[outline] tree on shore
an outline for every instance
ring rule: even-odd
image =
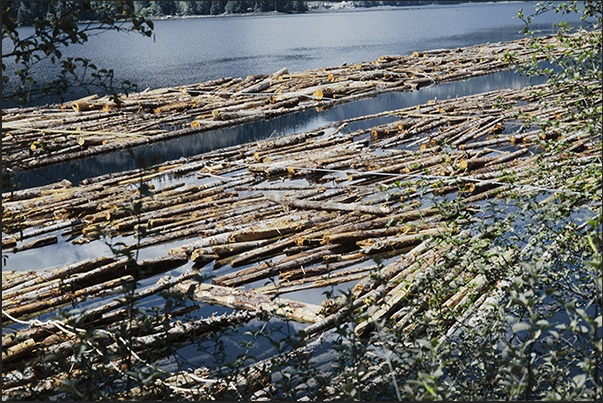
[[[266,12],[299,13],[308,12],[307,1],[148,1],[144,1],[131,1],[134,13],[139,16],[146,17],[209,15],[232,14],[241,14],[253,12]],[[48,18],[52,16],[59,18],[65,9],[69,7],[68,2],[54,1],[10,1],[13,15],[18,25],[32,25],[34,20],[39,17]],[[78,19],[82,21],[94,19],[94,14],[81,8]],[[111,2],[93,2],[97,3],[113,3]]]

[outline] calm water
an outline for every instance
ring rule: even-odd
[[[514,17],[519,9],[532,10],[534,2],[508,2],[360,10],[304,14],[180,19],[155,21],[155,37],[147,38],[140,35],[111,32],[91,36],[86,46],[72,46],[65,49],[64,56],[92,58],[98,66],[114,68],[117,81],[126,79],[138,83],[140,89],[183,85],[225,77],[243,77],[249,74],[270,74],[284,67],[294,71],[374,60],[385,54],[409,54],[416,50],[470,46],[479,43],[505,41],[521,38],[522,21]],[[399,108],[424,102],[435,97],[443,99],[501,88],[516,88],[529,84],[531,80],[508,73],[500,74],[423,89],[417,93],[386,94],[374,99],[341,106],[324,112],[309,111],[283,117],[267,122],[258,122],[235,128],[207,132],[146,147],[142,151],[151,155],[161,154],[165,160],[187,156],[243,142],[266,138],[274,133],[282,134],[312,129],[331,122],[354,116]],[[17,178],[22,187],[38,186],[68,177],[75,183],[84,178],[134,167],[132,162],[124,152],[100,156],[68,164],[20,174]],[[551,33],[560,16],[546,14],[536,19],[534,27],[540,29],[542,34]],[[50,77],[56,70],[49,66],[42,75]],[[24,27],[21,36],[27,35],[32,28]]]
[[[85,46],[71,46],[65,49],[64,56],[92,58],[99,67],[114,68],[118,82],[125,79],[138,83],[140,89],[182,85],[224,77],[243,77],[249,74],[270,74],[284,67],[292,71],[324,67],[373,60],[385,54],[408,54],[418,50],[474,45],[478,43],[503,41],[521,38],[522,21],[514,17],[521,7],[528,13],[536,2],[508,2],[395,8],[384,10],[365,9],[342,12],[311,13],[296,15],[245,16],[214,18],[197,18],[156,21],[153,39],[141,35],[111,32],[91,36]],[[550,33],[561,17],[551,13],[536,18],[535,27],[541,29],[543,34]],[[31,28],[24,27],[21,34],[22,38],[31,32]],[[48,68],[44,74],[48,77],[57,70]]]
[[[534,79],[507,72],[502,72],[492,75],[479,77],[466,81],[448,83],[421,89],[420,91],[407,93],[386,93],[373,98],[342,105],[320,112],[312,109],[294,114],[282,116],[268,121],[259,121],[229,128],[209,131],[133,149],[135,153],[143,152],[147,157],[160,155],[163,161],[175,160],[181,157],[188,157],[221,148],[262,139],[319,128],[327,124],[359,116],[377,113],[387,110],[397,109],[424,103],[437,97],[440,100],[505,88],[520,88],[531,83],[540,83],[541,79]],[[97,156],[69,163],[42,168],[18,174],[16,178],[22,188],[38,186],[54,182],[66,178],[75,184],[86,178],[119,171],[137,168],[126,150]],[[398,118],[387,117],[351,123],[343,132],[353,131],[393,121]]]

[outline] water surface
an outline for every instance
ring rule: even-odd
[[[100,68],[114,68],[116,81],[129,80],[138,84],[141,90],[190,84],[225,77],[244,77],[249,74],[271,74],[284,67],[296,71],[374,60],[383,55],[401,55],[427,49],[464,47],[481,43],[513,40],[521,38],[522,21],[514,17],[522,7],[529,14],[536,2],[480,2],[464,4],[400,7],[385,9],[363,9],[341,12],[310,13],[294,15],[256,15],[157,20],[152,38],[120,32],[107,32],[90,36],[87,44],[67,47],[63,53],[64,57],[80,57],[92,59]],[[541,36],[553,32],[556,24],[565,17],[552,13],[547,13],[535,19],[533,28],[541,30]],[[41,74],[41,79],[48,79],[58,72],[58,68],[47,65]],[[31,27],[24,27],[20,29],[22,38],[32,33]],[[10,48],[9,41],[4,41],[3,50]],[[12,81],[7,84],[8,90],[13,85]]]

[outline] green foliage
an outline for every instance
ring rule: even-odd
[[[353,1],[354,7],[366,7],[389,6],[417,6],[433,4],[455,4],[464,3],[461,1]],[[335,1],[332,2],[335,3]]]
[[[358,323],[371,319],[379,305],[370,305],[355,310],[349,305],[347,320],[341,321],[329,339],[330,349],[335,352],[330,369],[320,367],[316,356],[306,368],[320,369],[313,382],[297,372],[290,372],[287,388],[310,384],[315,388],[295,397],[313,400],[598,400],[602,398],[602,346],[601,339],[603,304],[600,272],[603,246],[600,186],[591,186],[601,178],[601,166],[571,167],[568,163],[548,168],[539,159],[532,172],[533,176],[552,178],[551,183],[570,184],[567,192],[554,193],[545,198],[538,193],[510,192],[499,202],[485,206],[482,221],[471,227],[475,236],[466,241],[458,241],[452,238],[441,241],[448,251],[430,273],[408,285],[413,288],[411,306],[422,307],[412,324],[401,327],[393,321],[374,321],[374,331],[366,338],[357,338],[352,331]],[[533,65],[515,65],[527,74],[548,74],[559,90],[582,94],[581,101],[571,109],[580,125],[567,130],[585,130],[600,148],[600,35],[596,34],[587,38],[564,36],[565,58],[548,61],[560,66],[547,71],[535,60]],[[452,270],[486,276],[494,297],[486,309],[463,318],[438,303],[445,296],[458,291],[453,282],[443,279]],[[457,201],[437,203],[445,216],[453,220],[464,219]],[[587,2],[583,14],[600,20],[600,2]],[[562,144],[548,143],[548,153],[564,153]],[[558,10],[578,10],[575,3],[555,5]],[[453,331],[442,335],[443,323],[454,323]],[[271,396],[276,399],[290,397],[286,390]],[[536,41],[534,47],[538,54],[548,54]],[[394,186],[403,192],[407,185],[424,185],[398,183]],[[556,122],[536,122],[544,128]],[[475,301],[470,297],[465,304],[470,309]]]
[[[553,2],[540,2],[535,6],[536,12],[532,15],[525,15],[522,9],[518,11],[518,18],[524,22],[523,32],[533,39],[530,46],[541,59],[532,59],[531,63],[518,63],[514,58],[513,54],[506,55],[512,66],[523,75],[547,77],[550,84],[563,94],[579,94],[576,101],[569,106],[568,113],[580,118],[584,124],[582,128],[589,136],[601,138],[601,126],[602,112],[600,98],[603,79],[603,67],[602,24],[603,2],[599,1],[572,1],[563,3]],[[575,32],[573,27],[563,22],[559,24],[557,33],[560,43],[560,47],[564,50],[561,57],[552,55],[551,49],[541,43],[535,35],[538,31],[531,30],[530,25],[535,17],[546,12],[553,12],[563,15],[573,13],[577,13],[582,21],[590,25],[590,34],[586,36],[584,30]],[[548,125],[558,126],[560,122],[550,121]],[[558,103],[562,105],[565,100],[562,96]]]
[[[308,11],[307,2],[303,1],[185,1],[132,1],[134,13],[139,16],[144,17],[182,16],[203,15],[217,15],[227,13],[272,12],[276,11],[288,13],[303,12]],[[33,25],[36,18],[53,16],[57,17],[70,7],[60,2],[38,1],[13,1],[13,12],[19,25]],[[95,19],[95,15],[87,10],[82,9],[78,18],[80,22]],[[113,3],[111,2],[93,2],[97,3]]]
[[[103,90],[116,97],[118,90],[127,92],[136,88],[135,84],[125,81],[118,87],[113,83],[114,71],[110,69],[100,68],[89,59],[81,58],[64,58],[63,53],[64,47],[87,42],[89,35],[94,33],[111,30],[118,31],[137,32],[148,37],[152,35],[153,23],[135,13],[133,1],[98,2],[57,1],[53,2],[27,2],[7,1],[2,3],[3,73],[3,101],[11,100],[23,104],[45,97],[56,96],[63,100],[66,93],[70,88],[77,87]],[[56,78],[48,82],[40,82],[36,77],[36,68],[44,60],[60,66],[61,70]],[[34,31],[29,37],[22,37],[17,27],[24,24],[32,25]],[[9,93],[5,91],[6,85],[15,81],[15,91]],[[8,73],[7,63],[15,64],[14,75]],[[10,43],[5,49],[5,42]]]
[[[504,272],[496,275],[502,281],[490,308],[466,319],[433,304],[414,320],[413,324],[405,329],[392,322],[376,322],[374,332],[367,338],[357,338],[352,330],[359,321],[368,320],[379,305],[369,305],[350,314],[330,336],[330,349],[335,352],[329,371],[323,367],[313,389],[302,396],[311,400],[590,400],[601,399],[601,245],[601,215],[577,228],[567,213],[576,207],[575,202],[539,204],[536,197],[527,197],[520,201],[526,207],[512,213],[502,206],[491,210],[493,216],[474,230],[479,234],[488,232],[489,237],[472,238],[469,242],[450,244],[451,254],[445,256],[430,275],[418,281],[415,306],[425,300],[438,301],[438,296],[457,291],[452,284],[445,282],[441,276],[452,268],[479,266],[486,271],[497,249],[506,248],[512,252]],[[438,323],[452,320],[458,324],[454,333],[442,334]],[[290,372],[291,380],[303,385],[308,382],[301,374]],[[514,231],[525,226],[535,228],[525,234]],[[318,362],[313,357],[309,368],[318,369]],[[283,393],[273,398],[284,398]]]

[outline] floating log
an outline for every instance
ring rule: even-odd
[[[316,107],[317,100],[326,107],[376,95],[382,92],[415,90],[423,86],[465,79],[502,70],[507,67],[507,62],[499,59],[498,49],[518,46],[519,41],[466,47],[461,53],[452,48],[447,52],[429,55],[429,64],[421,57],[400,56],[386,62],[382,61],[364,62],[344,68],[340,66],[322,70],[312,70],[290,73],[284,68],[271,75],[251,75],[245,78],[223,78],[207,84],[202,83],[122,95],[117,106],[108,96],[101,97],[95,96],[80,99],[67,104],[72,110],[53,105],[26,110],[12,109],[3,114],[3,137],[10,141],[11,153],[6,153],[3,146],[3,160],[21,169],[29,169],[61,163],[119,149],[134,147],[152,142],[277,116]],[[52,153],[43,153],[37,145],[31,150],[32,142],[15,142],[21,132],[34,129],[39,131],[50,130],[64,131],[80,127],[90,133],[94,127],[116,134],[102,139],[91,135],[67,135],[60,141],[56,138]],[[417,126],[414,133],[424,132],[445,124],[451,119],[441,117]],[[561,52],[556,35],[543,38],[543,44],[555,52]],[[173,131],[159,126],[159,122],[164,123],[174,122],[188,123],[188,128]],[[158,123],[149,123],[140,110],[154,112]],[[517,52],[515,57],[521,61],[533,57],[532,51]],[[35,120],[29,119],[30,113],[39,113]],[[127,134],[123,129],[126,125],[131,129]],[[447,70],[438,66],[447,63]],[[154,134],[147,129],[156,127]],[[551,111],[553,117],[561,112]],[[235,106],[237,110],[223,110]],[[448,63],[448,58],[459,63]],[[240,105],[247,102],[247,108]]]
[[[322,202],[317,202],[297,200],[284,200],[277,197],[270,197],[273,201],[281,203],[290,207],[305,209],[309,209],[331,211],[344,211],[368,214],[372,214],[380,216],[390,214],[391,210],[387,207],[373,206],[369,206],[356,203],[357,204],[337,203],[335,202],[331,203],[320,201]]]
[[[56,235],[47,237],[41,238],[31,242],[24,245],[14,247],[11,252],[15,253],[21,251],[42,247],[58,243],[58,239]]]
[[[123,261],[114,262],[86,272],[74,277],[67,278],[60,282],[50,283],[44,290],[38,289],[20,297],[31,302],[20,303],[18,307],[5,309],[6,313],[14,317],[26,317],[49,308],[62,305],[121,285],[128,279],[139,278],[144,278],[171,270],[184,264],[189,260],[185,255],[174,255],[150,259],[134,264]],[[118,275],[120,278],[115,279]]]
[[[13,286],[3,289],[2,296],[3,300],[9,300],[19,295],[27,292],[33,287],[47,284],[52,281],[59,279],[65,279],[75,274],[82,272],[91,270],[109,263],[113,261],[113,258],[103,257],[90,259],[61,267],[52,271],[41,273],[28,281],[24,281]]]
[[[430,225],[424,225],[420,224],[411,226],[407,225],[394,226],[386,228],[382,228],[370,230],[362,230],[329,234],[323,236],[322,243],[325,244],[334,243],[343,244],[354,243],[366,239],[383,237],[395,235],[399,233],[414,233],[418,230],[425,230],[430,229]]]
[[[360,263],[369,259],[369,257],[361,253],[356,252],[356,253],[333,255],[327,255],[323,256],[323,262],[309,267],[300,267],[299,269],[295,269],[280,273],[279,277],[288,282],[302,278],[307,278],[327,273],[354,265]]]
[[[277,230],[277,237],[265,239],[263,236],[260,240],[248,241],[243,241],[239,242],[233,241],[225,245],[216,245],[212,247],[214,253],[219,257],[224,257],[236,254],[240,254],[242,252],[253,249],[272,243],[282,235]],[[233,239],[237,239],[235,235]]]
[[[93,285],[86,288],[80,289],[74,292],[57,296],[42,300],[28,303],[11,309],[3,310],[3,320],[10,322],[7,315],[17,318],[25,318],[41,314],[50,308],[61,306],[70,303],[74,303],[85,298],[90,295],[99,294],[103,291],[113,292],[114,289],[128,282],[133,280],[133,276],[124,276],[106,282]]]
[[[417,315],[450,313],[469,324],[472,317],[464,302],[474,298],[483,310],[485,301],[493,301],[504,279],[487,279],[461,264],[441,274],[437,263],[468,241],[469,231],[462,228],[472,220],[459,220],[438,203],[444,193],[453,191],[464,216],[482,211],[476,202],[541,188],[567,189],[571,184],[554,184],[528,170],[537,161],[553,169],[562,168],[575,177],[598,160],[594,140],[571,135],[554,143],[563,150],[555,154],[527,146],[540,138],[541,131],[511,133],[512,129],[528,122],[527,113],[536,118],[558,118],[560,129],[577,124],[560,109],[542,111],[531,91],[535,89],[552,105],[560,97],[545,84],[530,88],[496,91],[341,120],[313,130],[230,147],[156,165],[149,173],[136,170],[86,179],[76,186],[66,182],[35,189],[5,193],[2,197],[5,234],[2,244],[16,247],[26,239],[59,235],[74,243],[94,242],[94,232],[125,241],[124,253],[169,242],[170,255],[137,263],[107,258],[79,262],[56,269],[36,268],[36,272],[3,271],[3,309],[5,322],[37,316],[69,304],[99,304],[65,323],[109,330],[124,323],[126,312],[123,298],[111,298],[122,286],[147,277],[152,285],[134,294],[135,302],[156,304],[146,298],[172,288],[202,302],[229,306],[257,315],[259,307],[272,314],[317,325],[308,327],[307,338],[334,327],[344,316],[376,303],[375,319],[388,319],[403,332],[423,330],[416,323]],[[2,114],[15,128],[3,128],[3,135],[10,144],[5,154],[33,162],[38,150],[25,151],[41,132],[26,128],[40,121],[40,128],[51,128],[44,137],[61,143],[55,154],[78,146],[78,137],[95,141],[93,132],[107,126],[133,129],[108,139],[128,147],[159,125],[184,124],[201,114],[203,130],[242,123],[248,116],[229,121],[213,120],[212,111],[277,116],[282,108],[290,112],[351,101],[383,92],[408,90],[403,81],[429,79],[436,83],[470,76],[474,57],[480,53],[478,75],[501,66],[485,50],[469,49],[457,66],[451,53],[404,58],[387,57],[373,64],[346,66],[299,75],[284,73],[279,78],[263,75],[227,80],[208,88],[203,83],[124,97],[121,113],[61,111],[64,122],[37,109]],[[58,352],[73,355],[75,338],[68,338],[50,322],[37,327],[15,324],[15,334],[3,336],[3,358],[8,372],[6,395],[63,379],[66,374],[36,380],[18,371],[18,362],[32,358],[34,373],[40,361],[34,356]],[[319,307],[270,297],[312,288],[320,290],[344,282],[352,287],[349,302],[337,297]],[[193,324],[175,318],[200,306],[194,303],[170,312],[174,325],[169,340],[187,342],[205,319]],[[142,326],[134,337],[141,352],[161,353],[157,329],[143,330]],[[387,117],[396,121],[346,133],[341,131],[351,123]],[[186,264],[192,269],[166,283],[154,283],[152,276],[163,275]],[[187,128],[147,135],[154,141],[197,132]],[[317,90],[342,89],[333,98],[317,102],[312,93]],[[148,195],[141,199],[136,184],[151,180]],[[270,279],[270,284],[251,283],[252,291],[230,288],[263,279]],[[455,324],[440,321],[441,336],[455,330]],[[358,336],[373,330],[370,322],[358,322]],[[242,92],[260,83],[269,84],[261,93]],[[212,285],[197,278],[217,269]],[[510,192],[509,175],[513,175],[513,186],[533,185]],[[132,203],[141,200],[141,214],[133,214]],[[154,109],[165,107],[153,121],[147,120]],[[434,292],[416,292],[427,281]],[[592,180],[584,184],[600,190],[601,183]],[[42,253],[52,253],[53,245],[40,246]],[[379,258],[389,263],[375,266],[370,260]],[[265,178],[271,171],[282,174],[280,178]],[[471,169],[458,169],[463,158]],[[429,306],[442,307],[442,311],[426,311]],[[452,242],[440,242],[437,237],[448,237]],[[450,65],[450,72],[435,67]],[[143,252],[152,255],[162,248]],[[493,46],[500,53],[501,43]]]
[[[99,110],[103,109],[105,105],[100,103],[93,103],[89,102],[90,100],[95,99],[98,98],[98,95],[94,98],[94,95],[84,100],[73,101],[72,106],[73,110],[77,112],[82,112],[94,110]]]
[[[322,260],[324,256],[334,253],[331,246],[325,246],[313,249],[311,252],[303,252],[283,259],[277,263],[273,264],[262,264],[258,266],[232,273],[212,278],[212,283],[225,286],[235,286],[247,283],[269,277],[275,274],[287,271],[291,269],[310,264]]]
[[[357,281],[367,276],[367,272],[373,271],[378,267],[374,265],[341,270],[335,273],[331,271],[324,271],[325,275],[312,275],[308,272],[302,278],[292,279],[287,277],[287,281],[282,281],[277,284],[254,288],[253,291],[269,295],[278,295],[314,288],[321,288],[332,285],[353,281]],[[304,268],[302,272],[306,270]]]
[[[184,281],[174,286],[174,289],[181,292],[192,296],[192,298],[198,301],[214,305],[219,305],[242,310],[246,310],[254,312],[264,312],[270,315],[274,315],[302,323],[315,323],[323,317],[320,314],[322,307],[310,304],[298,302],[280,298],[276,298],[250,291],[243,291],[232,288],[206,284],[190,281]]]
[[[17,272],[13,271],[12,273],[5,275],[3,271],[2,291],[3,291],[11,288],[23,282],[25,282],[37,277],[36,271]]]
[[[513,152],[508,153],[504,154],[485,163],[485,166],[488,166],[500,164],[510,161],[524,155],[524,154],[528,153],[528,149],[524,148],[525,149],[520,149]]]
[[[368,254],[372,254],[379,251],[391,249],[396,250],[415,245],[421,243],[426,237],[447,235],[455,231],[453,230],[449,230],[447,231],[442,228],[435,228],[431,229],[426,229],[415,234],[399,236],[387,237],[382,240],[372,241],[363,244],[362,241],[358,241],[363,253]]]
[[[470,170],[484,166],[491,162],[495,161],[499,157],[491,156],[487,156],[485,157],[476,157],[468,159],[461,159],[459,165],[460,169],[465,170]]]
[[[339,323],[346,319],[353,311],[364,305],[366,300],[379,300],[383,295],[383,290],[374,290],[365,295],[365,299],[356,299],[350,302],[349,308],[344,302],[345,309],[341,309],[335,313],[328,316],[299,331],[298,334],[301,339],[306,339],[318,333],[321,333],[334,327]]]

